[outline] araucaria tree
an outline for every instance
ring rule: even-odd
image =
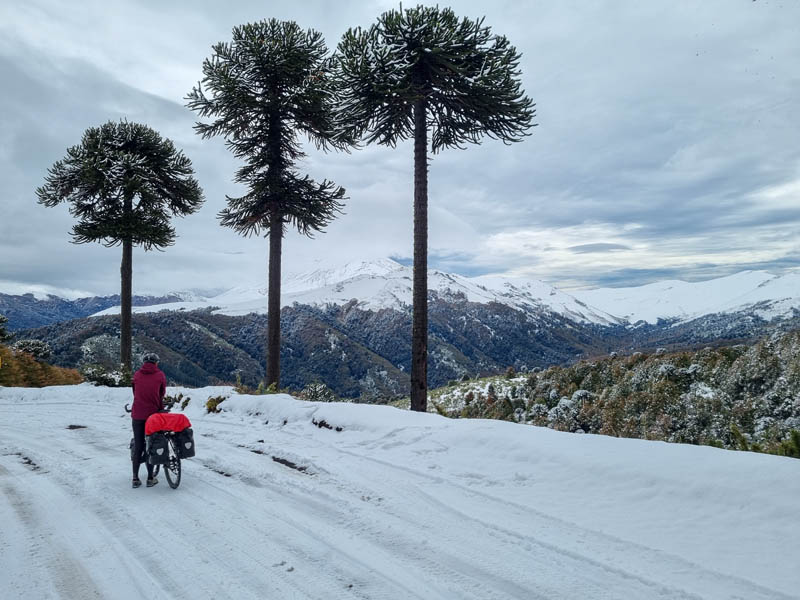
[[[313,30],[303,30],[295,23],[270,19],[233,28],[233,42],[214,44],[212,56],[203,63],[203,79],[187,97],[189,108],[212,121],[196,123],[196,131],[205,138],[222,134],[230,151],[246,163],[235,173],[235,181],[248,187],[246,194],[240,197],[227,197],[228,207],[219,213],[221,224],[246,236],[263,233],[269,237],[268,315],[266,365],[266,384],[280,385],[280,300],[282,239],[289,224],[308,237],[321,230],[341,211],[345,190],[326,179],[319,184],[296,170],[297,162],[305,156],[298,139],[298,134],[305,134],[318,149],[346,149],[348,142],[336,125],[327,48],[320,33]]]
[[[392,10],[385,13],[368,30],[350,29],[338,46],[338,84],[342,87],[340,107],[344,130],[351,136],[394,147],[398,141],[414,138],[414,256],[411,389],[411,409],[419,411],[427,410],[427,217],[428,195],[428,147],[434,154],[443,148],[463,148],[466,143],[479,143],[484,135],[507,143],[521,140],[532,125],[535,104],[520,90],[519,54],[505,37],[493,35],[482,20],[458,19],[452,10],[419,6],[411,9]]]
[[[125,371],[131,373],[131,353],[132,249],[136,244],[146,250],[161,249],[173,245],[177,234],[170,224],[170,216],[184,216],[195,212],[203,203],[203,192],[195,179],[191,161],[169,141],[148,126],[123,120],[88,129],[84,134],[80,144],[69,148],[65,158],[57,162],[49,169],[44,185],[36,190],[40,203],[52,207],[67,201],[70,205],[70,214],[79,220],[72,229],[73,243],[101,242],[107,247],[122,245],[121,280],[121,324],[120,359]]]

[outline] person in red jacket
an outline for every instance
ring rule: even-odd
[[[144,460],[145,446],[145,424],[148,417],[163,409],[163,400],[166,390],[166,378],[164,374],[158,367],[159,357],[154,353],[146,353],[143,358],[143,366],[133,375],[132,384],[134,399],[131,411],[132,425],[134,435],[133,470],[132,486],[136,488],[140,487],[139,470],[141,462],[145,462],[148,474],[147,487],[151,487],[159,483],[153,475],[153,466]]]

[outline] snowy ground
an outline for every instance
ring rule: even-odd
[[[0,599],[76,598],[394,599],[717,598],[765,599],[800,598],[800,460],[698,447],[580,435],[493,421],[458,421],[375,406],[303,403],[283,395],[260,397],[232,396],[218,415],[203,415],[200,402],[229,388],[182,390],[194,399],[186,411],[194,425],[199,456],[184,462],[184,478],[178,490],[171,490],[164,479],[154,488],[131,489],[128,456],[129,418],[122,410],[130,391],[80,386],[37,390],[0,387]],[[324,420],[332,429],[313,425]]]

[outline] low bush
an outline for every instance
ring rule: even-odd
[[[100,364],[88,364],[80,366],[80,372],[85,380],[97,386],[116,387],[131,387],[131,378],[121,365],[116,369],[110,369]]]
[[[220,413],[221,411],[219,405],[227,399],[227,396],[219,395],[221,396],[209,397],[207,400],[206,405],[206,409],[208,413]]]
[[[0,386],[11,387],[42,387],[56,385],[72,385],[81,383],[83,379],[80,373],[73,369],[67,369],[53,366],[37,360],[27,352],[15,351],[5,346],[0,345]]]
[[[183,411],[191,400],[188,396],[184,397],[183,393],[179,393],[175,396],[166,395],[163,400],[164,407],[169,410],[172,410],[177,404]]]

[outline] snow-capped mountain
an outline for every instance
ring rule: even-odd
[[[355,301],[361,310],[404,309],[412,304],[412,269],[390,259],[349,263],[338,269],[320,269],[288,276],[282,284],[281,306],[290,306],[296,303],[315,306],[342,305]],[[554,312],[579,322],[602,324],[619,324],[619,319],[604,311],[596,310],[568,294],[540,281],[524,279],[483,276],[471,278],[430,269],[428,278],[429,290],[442,298],[456,301],[460,300],[482,304],[496,302],[526,312]],[[266,312],[266,286],[235,287],[213,297],[157,305],[134,307],[134,312],[157,312],[161,310],[192,310],[214,307],[218,313],[232,316]],[[119,314],[119,307],[111,307],[95,315]]]
[[[776,275],[763,271],[744,271],[727,277],[692,283],[674,280],[655,283],[638,287],[608,288],[573,292],[574,297],[600,310],[606,311],[631,323],[642,321],[655,324],[659,319],[669,320],[674,319],[684,322],[708,315],[740,312],[746,310],[767,321],[792,313],[792,309],[800,309],[800,272],[791,272],[781,275]]]
[[[553,312],[576,322],[603,325],[633,324],[642,321],[654,324],[661,319],[687,321],[708,315],[730,313],[751,309],[758,316],[766,320],[789,314],[800,307],[800,273],[792,272],[782,275],[775,275],[762,271],[746,271],[730,276],[701,282],[665,281],[638,287],[594,289],[567,293],[539,280],[496,276],[467,277],[430,269],[428,279],[429,289],[443,299],[454,301],[463,300],[477,304],[499,303],[524,312]],[[281,306],[297,304],[315,306],[344,305],[354,301],[361,310],[404,309],[412,304],[412,269],[390,259],[349,263],[337,269],[319,269],[286,277],[282,285]],[[135,312],[156,312],[162,310],[191,310],[215,307],[216,313],[234,316],[266,312],[266,286],[235,287],[212,297],[195,296],[184,301],[134,307]],[[96,315],[118,314],[120,307],[110,307]]]

